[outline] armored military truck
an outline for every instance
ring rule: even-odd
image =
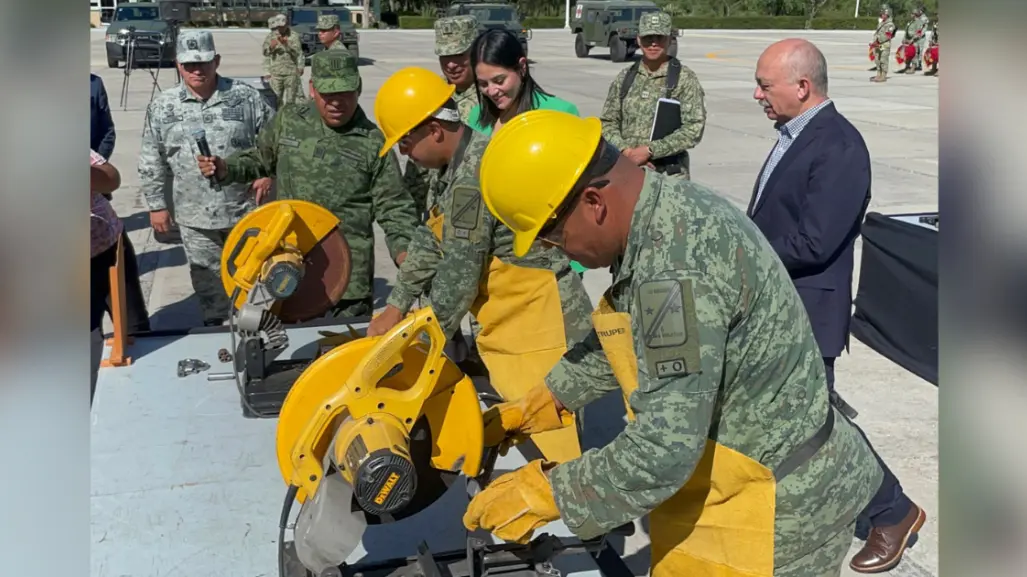
[[[526,56],[528,52],[528,42],[531,38],[531,30],[523,26],[515,5],[499,0],[486,1],[472,0],[456,0],[443,12],[442,16],[471,15],[475,16],[479,23],[480,31],[479,33],[489,29],[500,28],[508,30],[516,35],[520,41]]]
[[[105,43],[107,63],[110,68],[117,68],[120,62],[127,61],[130,38],[135,40],[133,55],[134,64],[157,64],[162,66],[173,64],[175,56],[174,38],[169,23],[161,19],[159,5],[155,3],[134,2],[118,6],[106,31]]]
[[[577,57],[584,58],[588,56],[591,49],[596,46],[609,48],[612,62],[623,62],[634,55],[637,50],[638,23],[643,14],[660,10],[659,6],[649,0],[578,0],[570,23],[572,32],[575,36],[575,53]],[[677,38],[679,31],[674,27],[668,53],[672,56],[676,56],[678,48]]]
[[[302,48],[305,57],[309,59],[311,55],[325,49],[318,38],[317,21],[320,15],[331,14],[338,16],[342,35],[341,39],[345,47],[359,60],[359,36],[348,9],[337,6],[304,6],[288,8],[287,19],[290,27],[300,35]]]

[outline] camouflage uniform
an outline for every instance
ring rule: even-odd
[[[896,27],[891,17],[891,13],[890,8],[883,8],[883,15],[885,16],[879,24],[875,32],[873,41],[871,44],[874,48],[875,60],[877,75],[870,80],[876,82],[882,82],[886,80],[888,71],[890,54],[891,54],[890,43],[895,33]]]
[[[921,69],[920,59],[922,51],[927,22],[922,13],[918,15],[914,14],[906,28],[903,40],[903,45],[912,44],[916,49],[916,55],[912,62],[906,62],[903,72],[911,74],[917,70]]]
[[[824,364],[805,311],[786,270],[758,229],[729,201],[708,188],[683,179],[647,172],[634,213],[622,264],[605,298],[615,311],[629,315],[639,387],[627,398],[635,417],[611,444],[551,469],[550,481],[563,522],[581,538],[592,538],[649,513],[675,495],[693,475],[710,439],[773,470],[822,427],[828,415],[836,415],[833,431],[813,456],[776,482],[774,527],[774,576],[837,576],[850,546],[857,516],[881,483],[882,472],[868,446],[854,427],[829,405]],[[545,379],[550,390],[570,410],[577,409],[620,387],[595,330],[581,344],[566,354]]]
[[[339,19],[337,15],[333,14],[325,14],[323,15],[319,15],[316,27],[318,31],[325,31],[339,27]],[[325,50],[339,50],[348,51],[342,41],[341,34],[332,44],[325,47]]]
[[[347,126],[333,129],[325,125],[314,101],[310,100],[304,103],[288,105],[277,112],[268,128],[261,133],[255,146],[225,159],[227,174],[223,182],[242,182],[268,176],[276,176],[279,199],[296,199],[314,202],[333,212],[341,221],[340,227],[351,249],[352,269],[350,283],[340,303],[333,312],[336,316],[357,317],[370,315],[373,310],[374,242],[373,221],[384,229],[389,250],[393,260],[407,250],[411,235],[418,224],[412,198],[403,186],[397,156],[392,152],[384,158],[377,157],[385,137],[359,106]],[[348,51],[323,51],[312,56],[311,65],[314,88],[322,93],[354,91],[360,86],[360,79],[355,60]]]
[[[704,99],[704,91],[695,73],[676,59],[670,59],[652,73],[645,65],[634,64],[624,69],[611,84],[600,118],[603,128],[603,135],[606,140],[622,150],[648,144],[652,153],[652,160],[663,159],[681,167],[680,175],[690,179],[690,161],[688,150],[698,145],[703,136],[707,114]],[[679,101],[681,109],[681,127],[669,135],[656,141],[649,141],[658,99],[666,97]],[[639,36],[655,35],[668,36],[672,33],[672,19],[666,12],[653,12],[642,16],[639,23]],[[668,71],[671,61],[681,65],[680,76],[676,87],[669,95],[665,94]],[[620,97],[622,86],[630,70],[636,67],[637,74],[623,101]]]
[[[216,92],[205,103],[182,84],[160,92],[148,106],[144,123],[138,166],[141,191],[150,211],[167,210],[163,189],[168,178],[173,178],[174,217],[180,229],[193,287],[198,297],[204,320],[213,323],[226,317],[230,307],[220,277],[221,252],[228,233],[241,217],[256,206],[247,181],[215,190],[197,168],[195,156],[199,154],[192,132],[203,128],[212,153],[225,156],[253,146],[258,134],[274,113],[255,88],[219,76]],[[177,59],[181,62],[203,62],[213,60],[215,49],[211,32],[183,30],[178,38]]]
[[[435,53],[438,57],[459,55],[467,52],[477,35],[478,24],[475,16],[464,15],[437,19],[434,24],[435,34]],[[403,178],[417,205],[418,213],[423,216],[428,206],[434,204],[434,198],[439,192],[439,179],[444,169],[426,169],[408,161]],[[478,102],[476,89],[473,84],[462,92],[455,93],[453,99],[457,105],[461,119],[465,123],[469,122],[471,111]]]
[[[271,30],[263,41],[262,51],[264,58],[263,64],[264,74],[270,77],[270,87],[277,97],[279,109],[286,104],[307,100],[301,85],[301,78],[304,65],[304,56],[299,34],[290,29],[284,45],[280,43],[272,49],[270,45],[272,39],[278,37],[277,28],[287,26],[286,17],[282,15],[277,15],[269,18],[268,23]]]
[[[453,56],[467,53],[478,33],[478,23],[476,17],[469,15],[439,18],[434,22],[435,38],[435,53],[438,57]],[[408,161],[404,173],[404,180],[417,205],[418,214],[426,217],[427,207],[435,204],[442,187],[447,186],[440,182],[446,169],[427,169]],[[457,106],[461,120],[465,123],[469,122],[471,112],[478,103],[477,92],[473,84],[460,92],[454,92],[453,99]],[[469,322],[472,339],[480,332],[480,325],[472,317]],[[464,356],[464,347],[458,343],[456,356]],[[464,338],[462,331],[457,331],[454,341],[460,341]]]
[[[931,23],[923,8],[920,8],[920,15],[918,19],[920,22],[920,36],[916,39],[915,43],[917,51],[917,70],[921,70],[923,63],[923,51],[927,44],[927,36]]]

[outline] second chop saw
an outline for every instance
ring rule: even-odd
[[[232,306],[230,318],[235,375],[246,417],[274,417],[292,385],[312,359],[277,359],[290,343],[284,324],[305,323],[321,316],[339,302],[348,286],[352,265],[350,249],[339,227],[339,220],[329,211],[309,201],[283,200],[265,204],[248,214],[233,228],[226,241],[221,264],[221,279]]]

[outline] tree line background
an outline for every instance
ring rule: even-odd
[[[855,18],[856,0],[654,0],[658,5],[675,17],[676,24],[681,28],[831,28],[872,29],[876,27],[878,14],[883,3],[879,0],[860,0],[859,17]],[[401,28],[430,27],[435,15],[449,4],[448,0],[381,0],[381,10],[394,12],[400,16]],[[516,5],[525,25],[534,28],[563,27],[565,0],[507,0]],[[912,11],[918,4],[922,4],[933,21],[937,12],[938,0],[891,0],[886,3],[890,6],[898,27],[904,28]]]

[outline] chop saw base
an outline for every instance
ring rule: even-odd
[[[552,558],[562,555],[589,554],[605,577],[634,577],[632,573],[613,549],[608,546],[604,537],[587,542],[572,538],[563,539],[544,533],[526,545],[510,544],[489,544],[474,538],[468,538],[466,550],[433,553],[422,541],[416,556],[332,567],[317,575],[310,573],[298,560],[293,542],[286,542],[284,548],[284,574],[279,577],[543,577],[562,577],[562,573],[551,565]]]

